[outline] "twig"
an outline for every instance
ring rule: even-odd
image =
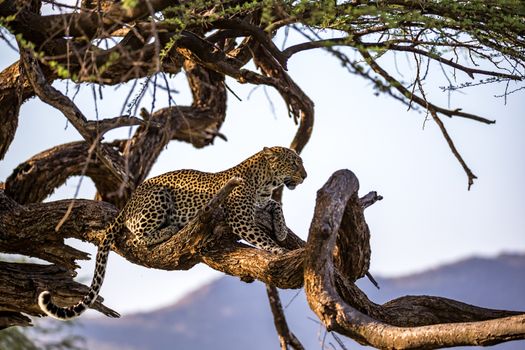
[[[74,206],[81,184],[83,178],[88,168],[92,154],[96,147],[96,143],[94,141],[88,150],[85,163],[81,174],[80,180],[76,188],[75,193],[64,215],[60,221],[56,224],[55,231],[59,231],[62,226],[64,223],[69,217]]]
[[[365,60],[375,72],[381,76],[389,83],[391,87],[399,91],[404,96],[412,100],[424,108],[433,108],[437,112],[445,115],[449,117],[453,117],[455,116],[473,120],[487,124],[494,124],[495,120],[490,120],[476,115],[462,112],[461,109],[448,109],[442,108],[431,103],[412,93],[399,82],[379,66],[375,60],[373,59],[368,51],[362,48],[357,48]]]
[[[346,346],[345,345],[341,339],[336,333],[332,332],[331,333],[331,334],[336,341],[343,350],[347,350]]]
[[[436,106],[425,99],[418,96],[408,90],[399,82],[391,76],[379,66],[366,50],[360,48],[359,50],[362,55],[375,72],[382,76],[393,87],[402,93],[406,97],[427,109],[431,114],[434,120],[439,127],[444,137],[452,152],[459,162],[464,170],[468,178],[468,188],[469,190],[475,178],[477,178],[466,164],[462,157],[455,146],[443,123],[437,114],[438,112],[446,115],[450,117],[454,116],[458,116],[470,119],[489,124],[492,124],[496,122],[478,116],[462,112],[458,109],[454,110],[446,109]]]
[[[378,283],[370,272],[367,271],[366,274],[365,274],[372,284],[378,289],[380,289],[380,287]]]
[[[429,109],[430,112],[434,120],[440,129],[452,152],[461,165],[465,172],[468,178],[468,191],[471,187],[473,185],[474,181],[477,177],[468,166],[459,152],[444,125],[444,124],[438,116],[435,110]]]

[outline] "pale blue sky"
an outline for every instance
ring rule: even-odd
[[[309,175],[304,184],[284,194],[284,213],[290,227],[302,237],[306,238],[317,191],[333,172],[342,168],[352,169],[360,179],[362,195],[374,189],[386,198],[367,210],[366,215],[372,236],[372,255],[371,270],[374,274],[390,276],[410,273],[473,255],[494,255],[503,252],[525,252],[525,159],[524,119],[525,101],[521,92],[510,96],[507,102],[492,96],[503,92],[503,85],[474,88],[452,95],[450,106],[498,120],[495,125],[488,126],[461,119],[444,120],[460,151],[479,179],[468,192],[466,177],[434,123],[428,120],[423,130],[425,115],[409,111],[402,104],[388,97],[375,97],[369,84],[360,78],[350,75],[326,52],[316,51],[297,54],[289,62],[290,74],[316,104],[316,119],[312,138],[302,155]],[[275,107],[274,115],[262,88],[257,89],[248,97],[252,87],[238,84],[230,79],[227,84],[244,100],[240,102],[230,94],[227,118],[221,131],[228,137],[228,142],[217,139],[215,145],[198,151],[187,144],[172,142],[158,159],[150,176],[181,168],[215,171],[230,167],[266,146],[290,144],[296,129],[277,93],[267,89]],[[204,266],[181,272],[157,271],[134,265],[111,253],[107,276],[102,291],[107,305],[121,312],[151,309],[171,302],[219,274]],[[5,180],[15,166],[33,155],[57,144],[79,139],[78,134],[59,112],[34,98],[22,106],[16,138],[4,160],[0,162],[0,181]],[[104,89],[104,100],[98,102],[100,117],[118,116],[127,90],[123,87],[116,91],[112,88]],[[439,91],[438,86],[447,84],[438,67],[433,67],[434,78],[426,82],[427,93],[439,104],[447,107],[447,94]],[[86,115],[95,119],[91,88],[85,86],[75,100]],[[189,96],[184,78],[180,76],[171,83],[182,92],[174,97],[179,105],[188,104]],[[79,178],[73,178],[50,199],[72,198]],[[0,70],[16,60],[18,56],[3,43],[0,47]],[[94,190],[91,181],[84,179],[80,197],[93,198]],[[81,278],[91,279],[94,263],[82,263]],[[399,56],[397,64],[407,77],[412,73],[404,56]],[[128,136],[129,129],[125,128],[112,133],[108,137]],[[157,108],[167,107],[167,98],[157,97]],[[94,245],[73,243],[94,254]],[[147,95],[143,104],[149,108],[151,100]],[[63,92],[65,84],[55,83]]]

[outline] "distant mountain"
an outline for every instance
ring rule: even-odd
[[[89,349],[108,350],[153,350],[174,349],[179,350],[202,349],[242,349],[259,350],[278,349],[279,346],[263,283],[246,284],[233,277],[225,276],[201,288],[173,305],[151,312],[134,314],[117,319],[83,319],[79,331],[88,341]],[[398,278],[377,278],[382,288],[377,291],[368,280],[360,280],[359,285],[373,301],[381,303],[400,296],[421,294],[442,296],[484,307],[515,310],[525,310],[525,255],[506,254],[495,258],[471,258],[420,273]],[[324,340],[325,349],[331,349],[330,343],[335,344],[336,349],[340,348],[330,334],[326,335],[315,316],[308,308],[303,291],[281,291],[281,297],[290,327],[307,349],[320,349]],[[525,340],[499,345],[493,349],[517,350],[525,349]],[[353,340],[341,337],[349,349],[360,348]]]

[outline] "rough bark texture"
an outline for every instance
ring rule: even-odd
[[[0,2],[1,22],[16,39],[21,58],[0,73],[0,160],[4,157],[16,134],[21,103],[34,96],[59,110],[83,138],[79,141],[58,145],[22,161],[0,187],[0,252],[21,254],[46,260],[53,266],[0,262],[0,328],[31,324],[27,315],[40,315],[35,298],[42,289],[51,290],[64,304],[74,303],[87,288],[73,281],[77,259],[87,259],[88,255],[64,244],[64,239],[72,237],[100,245],[103,230],[127,201],[134,188],[145,179],[163,149],[172,140],[190,143],[198,149],[212,144],[216,137],[227,139],[219,132],[227,114],[227,76],[243,84],[272,87],[279,93],[298,129],[289,147],[300,152],[308,142],[314,126],[314,103],[287,72],[291,57],[306,50],[322,48],[335,57],[349,72],[368,80],[380,92],[428,111],[466,174],[470,185],[476,177],[457,150],[441,118],[447,116],[490,124],[495,122],[454,108],[446,109],[428,101],[422,88],[426,75],[420,67],[422,60],[430,60],[459,74],[507,83],[524,80],[525,10],[519,2],[500,2],[494,7],[478,6],[480,2],[416,1],[403,0],[319,2],[248,2],[244,1],[210,2],[138,0],[133,7],[125,2],[84,0],[79,7],[54,4],[62,13],[46,14],[39,0],[7,0]],[[403,297],[379,306],[369,300],[353,283],[369,273],[371,236],[362,210],[382,198],[373,192],[359,199],[357,178],[349,171],[337,171],[319,192],[307,243],[290,231],[282,245],[291,251],[277,256],[240,243],[226,224],[220,204],[239,180],[234,178],[193,221],[167,241],[150,249],[134,247],[125,231],[111,249],[133,263],[164,270],[186,270],[201,262],[249,283],[257,279],[268,284],[268,293],[282,347],[302,348],[286,324],[275,288],[305,288],[309,303],[326,327],[366,344],[382,348],[433,348],[443,346],[490,344],[525,337],[525,317],[511,311],[489,310],[438,297]],[[136,79],[145,78],[144,86],[162,87],[157,80],[164,80],[169,95],[169,79],[184,70],[194,100],[187,106],[176,106],[169,101],[160,108],[142,109],[140,116],[118,115],[94,120],[52,84],[57,78],[106,86],[134,82],[129,95],[135,93]],[[70,200],[43,202],[58,187],[75,174],[90,177],[97,187],[96,200]],[[408,84],[386,70],[377,60],[376,52],[400,52],[412,54],[417,77]],[[306,40],[281,49],[272,39],[279,28],[298,30]],[[129,138],[110,142],[103,139],[107,131],[129,125],[139,126]],[[257,214],[257,223],[273,236],[273,215],[260,210]],[[320,38],[318,29],[335,30],[343,37]],[[445,55],[458,49],[468,53],[466,62]],[[361,57],[351,58],[335,47],[347,46]],[[108,316],[118,316],[99,302],[94,307]],[[479,69],[477,60],[484,61],[492,70]],[[112,45],[99,45],[109,37]],[[500,62],[512,62],[511,69]]]
[[[224,221],[220,204],[239,180],[233,179],[197,217],[169,240],[149,250],[131,245],[131,238],[124,234],[116,241],[113,250],[133,263],[153,268],[168,270],[188,269],[201,262],[248,282],[256,279],[280,288],[299,288],[304,284],[310,306],[328,328],[367,344],[382,348],[430,348],[466,344],[487,344],[525,337],[525,317],[516,312],[484,309],[440,297],[404,297],[379,305],[372,303],[355,285],[356,275],[347,275],[348,268],[337,268],[336,259],[351,258],[344,253],[359,251],[360,261],[368,261],[370,250],[366,241],[361,248],[348,249],[347,244],[358,245],[362,236],[369,232],[365,224],[357,225],[350,223],[363,214],[363,202],[357,196],[357,179],[350,171],[340,171],[335,173],[325,186],[319,191],[317,204],[306,248],[298,248],[282,255],[274,255],[239,243]],[[85,258],[84,254],[64,244],[63,238],[72,237],[99,244],[102,238],[100,231],[116,214],[117,209],[108,203],[85,200],[75,200],[68,217],[57,233],[53,230],[68,210],[71,201],[38,203],[22,206],[2,194],[0,204],[0,218],[2,238],[0,249],[4,252],[14,248],[26,254],[44,258],[67,268],[48,267],[56,274],[34,273],[31,284],[16,285],[16,294],[4,294],[4,310],[14,313],[40,314],[36,304],[36,296],[40,288],[57,291],[63,300],[71,302],[80,294],[80,290],[72,288],[72,274],[64,273],[74,267],[74,259]],[[269,214],[262,211],[258,216],[262,227],[273,227]],[[5,316],[4,324],[19,324],[21,315],[11,314]],[[300,240],[291,231],[288,247],[293,249]],[[3,279],[17,279],[7,268]],[[27,295],[26,299],[14,303],[18,295]],[[34,255],[35,247],[47,247]],[[110,315],[116,315],[111,310],[102,309]]]
[[[525,337],[525,315],[518,312],[488,310],[444,298],[423,296],[415,297],[404,297],[389,302],[382,306],[371,303],[361,291],[342,272],[334,268],[335,252],[348,252],[344,244],[353,240],[352,235],[357,240],[364,233],[350,229],[343,229],[349,237],[347,241],[339,238],[346,214],[362,211],[362,206],[356,195],[359,188],[358,180],[352,172],[347,170],[334,173],[318,194],[314,216],[310,228],[306,251],[304,278],[308,303],[328,329],[348,336],[364,344],[384,349],[429,349],[461,345],[487,345]],[[364,251],[368,250],[365,244]]]

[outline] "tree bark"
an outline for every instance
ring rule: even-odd
[[[354,280],[343,274],[343,270],[338,270],[335,263],[338,252],[347,252],[345,243],[358,240],[363,233],[363,226],[343,227],[347,215],[362,211],[362,206],[356,195],[359,188],[358,180],[352,172],[346,170],[334,173],[318,194],[314,216],[310,228],[306,251],[304,279],[307,298],[309,305],[329,330],[346,335],[364,344],[383,349],[428,349],[464,345],[489,345],[516,339],[525,339],[525,315],[518,312],[493,310],[484,309],[444,298],[423,296],[398,298],[381,306],[371,303],[361,291],[353,284]],[[339,237],[342,233],[349,237],[344,240]],[[368,249],[364,246],[365,256]]]
[[[300,288],[304,285],[310,306],[327,328],[377,348],[431,348],[460,345],[483,345],[525,338],[525,316],[517,312],[485,309],[444,298],[423,296],[398,298],[381,306],[373,303],[353,284],[367,269],[370,252],[367,227],[363,214],[364,207],[371,202],[369,194],[360,200],[357,195],[358,179],[347,169],[335,173],[319,192],[306,248],[301,248],[300,240],[292,231],[284,246],[294,250],[277,256],[239,243],[225,222],[220,203],[241,180],[232,179],[200,213],[183,229],[173,234],[172,238],[150,249],[132,246],[130,235],[125,232],[116,240],[113,250],[133,263],[164,270],[184,270],[202,262],[217,270],[236,276],[247,283],[256,279],[280,288]],[[35,273],[33,284],[16,286],[17,294],[28,295],[14,303],[15,295],[4,290],[6,283],[0,286],[1,295],[12,295],[3,300],[10,314],[2,322],[6,325],[19,324],[23,312],[32,315],[41,313],[35,303],[39,288],[60,292],[63,300],[70,303],[81,294],[81,290],[72,288],[71,272],[75,265],[75,259],[86,258],[84,254],[64,244],[64,238],[75,237],[99,245],[103,237],[102,229],[116,216],[117,208],[104,202],[84,200],[37,203],[22,206],[0,192],[0,231],[1,235],[0,250],[11,252],[20,251],[24,254],[43,258],[56,264],[47,269],[58,269],[55,275]],[[262,211],[257,216],[261,227],[273,228],[272,214]],[[54,230],[67,212],[71,204],[72,208],[58,232]],[[7,268],[5,280],[16,279],[14,273]],[[101,311],[113,317],[117,314],[100,306]],[[353,268],[340,262],[349,260],[357,262]]]

